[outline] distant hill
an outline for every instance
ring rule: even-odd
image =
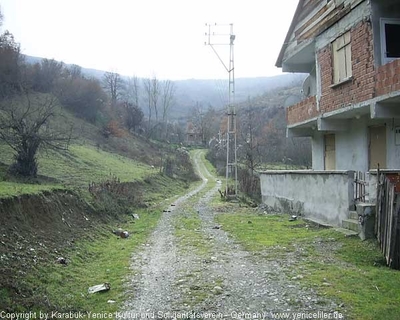
[[[218,109],[228,104],[228,80],[203,80],[191,79],[189,80],[183,80],[175,81],[177,89],[176,102],[173,111],[175,115],[185,116],[189,112],[188,110],[198,102],[206,108],[209,104]],[[239,78],[235,80],[235,102],[238,103],[245,101],[250,97],[256,97],[279,88],[299,86],[306,77],[302,74],[285,74],[277,76],[269,77],[245,78]]]
[[[187,118],[191,111],[192,107],[198,103],[206,107],[210,105],[215,108],[219,109],[227,105],[229,92],[228,87],[228,78],[226,79],[191,79],[174,81],[176,88],[175,102],[170,111],[170,119]],[[280,88],[300,87],[305,78],[305,74],[283,74],[277,76],[267,77],[245,78],[239,78],[235,79],[235,103],[241,103],[249,98],[255,98]],[[82,68],[82,72],[88,77],[92,77],[101,79],[106,71],[86,68]],[[25,55],[26,62],[33,64],[40,62],[43,58]],[[142,108],[145,114],[148,114],[143,102]],[[146,101],[143,91],[141,95],[142,101]]]

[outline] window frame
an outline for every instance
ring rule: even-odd
[[[384,65],[392,61],[400,58],[400,57],[394,58],[386,57],[386,38],[385,25],[388,24],[396,24],[400,25],[400,19],[392,18],[380,18],[380,29],[381,49],[381,64]]]
[[[339,36],[331,43],[332,51],[332,71],[333,69],[332,84],[333,86],[349,81],[352,77],[352,64],[351,41],[351,31],[349,30]]]

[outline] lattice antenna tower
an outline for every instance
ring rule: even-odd
[[[235,105],[235,92],[234,59],[234,44],[235,36],[233,32],[233,24],[225,25],[221,25],[216,23],[214,24],[205,24],[208,29],[206,33],[207,40],[205,44],[211,47],[211,48],[222,64],[229,75],[228,79],[229,83],[228,88],[229,92],[228,96],[227,115],[226,150],[226,181],[225,194],[227,198],[234,196],[236,199],[238,192],[237,165],[237,125]],[[215,47],[220,45],[224,46],[229,45],[229,61],[228,66],[223,60]],[[217,33],[218,30],[229,31],[229,33]],[[233,181],[233,188],[229,187],[231,181]],[[224,40],[220,42],[215,39],[221,39],[222,36]],[[229,38],[229,42],[225,40]]]

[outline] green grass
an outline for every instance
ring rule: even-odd
[[[118,177],[122,182],[142,180],[145,177],[156,172],[156,169],[125,157],[107,152],[101,150],[89,145],[71,145],[68,151],[64,152],[56,152],[52,151],[40,153],[38,157],[39,168],[38,169],[40,175],[48,178],[52,178],[53,183],[45,179],[39,184],[31,184],[15,181],[0,181],[0,197],[6,197],[26,193],[37,193],[44,190],[49,190],[58,188],[62,185],[72,188],[84,188],[88,186],[89,182],[98,182],[106,180],[112,175]],[[13,161],[11,149],[8,146],[0,145],[0,161],[6,165],[10,165]],[[5,176],[6,166],[3,165],[0,169],[0,180],[4,180]]]
[[[242,208],[242,212],[233,214],[223,214],[216,216],[216,220],[223,225],[223,229],[229,232],[249,251],[258,252],[267,258],[271,259],[288,254],[294,255],[297,259],[294,269],[303,274],[304,278],[300,280],[304,285],[315,288],[323,296],[342,302],[349,313],[351,319],[361,319],[365,320],[380,319],[399,319],[400,311],[400,289],[400,272],[388,268],[382,264],[382,256],[375,242],[371,241],[362,241],[357,238],[347,238],[331,229],[317,228],[310,225],[306,229],[306,223],[302,221],[288,222],[288,215],[257,216],[253,214],[247,214]],[[302,254],[298,253],[300,247]]]
[[[185,206],[185,213],[176,218],[174,228],[175,226],[175,234],[179,241],[180,249],[186,251],[195,253],[201,256],[205,256],[210,254],[210,247],[206,238],[205,237],[203,232],[201,232],[201,221],[194,209]]]
[[[140,215],[140,219],[120,225],[123,229],[130,231],[130,238],[122,239],[114,235],[108,227],[98,227],[90,238],[79,242],[66,253],[66,259],[71,262],[66,266],[54,263],[50,263],[37,269],[27,280],[32,287],[45,288],[45,292],[40,292],[47,295],[51,305],[57,307],[56,311],[67,312],[73,310],[91,312],[115,312],[127,298],[125,294],[127,277],[131,272],[129,268],[131,256],[145,241],[157,224],[161,210],[135,210]],[[101,293],[88,294],[88,288],[94,285],[101,284],[106,282],[110,283],[111,290]],[[113,300],[117,303],[107,303],[108,300]]]
[[[279,248],[285,252],[294,251],[299,243],[305,243],[317,235],[322,236],[329,237],[336,233],[330,229],[321,229],[305,228],[305,223],[301,220],[290,222],[287,215],[282,215],[260,216],[246,213],[249,209],[244,208],[240,209],[236,209],[231,205],[232,210],[236,211],[242,211],[242,213],[216,215],[217,222],[223,225],[225,230],[231,233],[245,246],[247,250],[254,251],[259,251],[271,247],[275,247],[274,253],[279,252]]]
[[[6,198],[14,196],[18,196],[24,194],[38,194],[44,191],[49,191],[57,189],[63,189],[63,185],[50,185],[34,184],[22,183],[2,181],[0,184],[0,198]]]
[[[49,158],[42,154],[39,160],[39,171],[44,175],[55,178],[69,185],[75,186],[84,185],[92,181],[101,181],[106,179],[111,175],[118,177],[122,182],[140,180],[151,173],[155,173],[155,169],[128,158],[107,152],[88,145],[71,145],[68,153],[63,154],[59,153],[49,153]]]
[[[207,151],[206,149],[196,149],[190,151],[193,157],[194,155],[194,154],[199,152],[201,153],[200,156],[206,168],[210,173],[211,175],[215,177],[217,176],[217,172],[215,167],[205,158]]]

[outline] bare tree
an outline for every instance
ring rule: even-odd
[[[170,107],[172,105],[175,94],[175,85],[172,81],[168,80],[161,82],[161,93],[162,115],[162,121],[164,129],[163,136],[164,139],[167,139],[168,135],[168,127],[167,119]]]
[[[176,89],[175,85],[172,81],[168,80],[167,80],[163,82],[162,83],[162,112],[163,112],[162,116],[162,120],[164,123],[167,119],[168,113],[173,101],[175,94]]]
[[[245,164],[250,171],[252,177],[253,176],[255,169],[262,161],[261,148],[263,144],[262,142],[263,140],[261,133],[262,124],[262,120],[260,120],[259,112],[253,107],[249,106],[242,111],[241,118],[240,128],[242,149],[239,154],[242,155]]]
[[[147,78],[143,79],[143,85],[145,90],[148,110],[148,129],[150,132],[152,113],[152,98],[151,91],[152,93],[151,86],[151,79]]]
[[[143,79],[143,84],[146,95],[146,100],[148,108],[148,135],[149,137],[153,136],[155,130],[159,124],[159,113],[158,104],[161,92],[161,88],[160,81],[154,76],[151,78]],[[155,116],[155,122],[152,123],[152,113],[153,109]]]
[[[139,80],[137,76],[133,76],[133,77],[128,78],[127,82],[126,80],[125,92],[124,96],[125,100],[133,104],[134,105],[139,106],[139,89],[140,91],[139,84]]]
[[[125,102],[124,105],[126,114],[125,123],[128,129],[131,130],[136,131],[136,127],[140,125],[142,121],[144,116],[143,112],[140,107],[129,102]]]
[[[79,65],[73,64],[67,68],[67,72],[68,72],[70,78],[75,79],[79,78],[83,78],[82,73],[82,69]]]
[[[111,100],[111,106],[114,108],[117,104],[117,102],[122,92],[124,85],[123,79],[121,77],[118,73],[114,72],[106,72],[103,77],[103,84],[105,89],[106,89],[110,96]]]
[[[72,126],[69,133],[60,129],[54,130],[51,126],[51,119],[56,115],[59,108],[54,97],[50,96],[37,95],[30,97],[27,93],[19,97],[9,100],[3,100],[0,106],[0,140],[9,145],[15,152],[15,161],[11,167],[11,172],[17,174],[28,177],[36,177],[38,166],[36,157],[39,148],[62,149],[67,149],[71,136]]]
[[[13,35],[7,31],[0,35],[0,98],[4,98],[13,94],[21,92],[21,66],[23,61],[22,56],[20,53],[20,48],[19,44],[15,42]]]
[[[202,105],[197,102],[195,106],[192,108],[191,113],[192,121],[197,131],[201,136],[203,146],[206,145],[211,138],[213,134],[213,130],[215,129],[216,121],[216,111],[210,105],[205,112]]]
[[[87,79],[82,77],[78,77],[73,73],[70,77],[62,79],[58,83],[58,89],[56,93],[57,97],[64,107],[74,112],[78,116],[83,118],[90,122],[95,123],[98,118],[99,112],[103,109],[104,103],[107,99],[107,96],[97,79]]]
[[[59,79],[61,79],[63,74],[66,70],[63,63],[57,61],[53,59],[42,59],[41,63],[36,65],[34,84],[34,90],[41,92],[47,93],[49,92],[53,92],[56,87],[56,84]]]
[[[156,121],[156,125],[158,122],[158,102],[161,90],[160,89],[160,82],[155,75],[151,80],[151,97],[152,103],[155,113]]]

